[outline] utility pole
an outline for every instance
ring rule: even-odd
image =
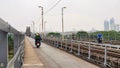
[[[44,31],[43,33],[44,26],[43,28],[44,24],[44,14],[43,7],[42,6],[38,6],[40,9],[41,7],[42,13],[41,12],[42,18],[42,36],[44,39]]]
[[[64,32],[64,19],[63,14],[64,16],[63,10],[67,7],[62,7],[62,39],[64,39],[64,34],[63,36]]]
[[[32,21],[33,25],[33,35],[35,32],[35,23],[36,22]]]
[[[45,20],[44,25],[44,33],[46,33],[46,24],[47,22]]]
[[[40,26],[43,24],[39,24],[39,33],[41,32],[41,29]]]

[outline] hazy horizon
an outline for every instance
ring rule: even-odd
[[[66,7],[68,8],[64,9],[64,30],[67,31],[77,31],[82,30],[89,31],[93,28],[97,30],[103,30],[104,28],[104,20],[108,20],[108,21],[113,17],[115,19],[115,23],[118,24],[120,24],[120,13],[119,15],[120,9],[120,0],[62,0],[56,7],[44,15],[44,21],[46,21],[46,31],[56,31],[61,32],[61,8],[65,6]],[[10,24],[18,30],[20,31],[24,31],[26,30],[26,26],[30,26],[32,23],[32,21],[34,21],[36,25],[36,30],[38,33],[38,26],[40,22],[41,24],[41,18],[40,20],[38,19],[42,17],[41,16],[41,9],[37,7],[39,6],[43,6],[45,12],[53,6],[58,0],[22,0],[18,1],[14,0],[1,0],[0,3],[0,18],[1,18]]]

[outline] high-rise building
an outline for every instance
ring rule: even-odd
[[[115,22],[114,18],[111,18],[110,21],[110,30],[115,30]]]
[[[115,22],[114,18],[111,18],[110,21],[105,20],[104,23],[104,31],[115,30],[116,31],[120,31],[120,25],[119,24],[115,24]]]
[[[104,31],[109,31],[109,23],[106,19],[104,22]]]
[[[118,24],[115,25],[115,30],[118,31],[119,31],[120,27],[120,25]]]

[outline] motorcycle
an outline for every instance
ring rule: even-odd
[[[36,41],[36,47],[39,48],[41,44],[41,42],[40,41]]]
[[[98,43],[102,43],[102,38],[98,38]]]

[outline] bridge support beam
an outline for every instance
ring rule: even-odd
[[[20,43],[19,39],[19,35],[14,35],[14,55],[15,55],[19,46],[19,41]]]
[[[20,35],[16,34],[18,35],[14,35],[14,55],[15,55],[18,49],[21,45],[24,45],[24,43],[20,43],[23,41],[24,37],[24,35]],[[14,68],[21,68],[22,62],[22,57],[23,59],[22,53],[18,53],[21,55],[19,56],[18,56],[15,62]]]
[[[0,31],[0,68],[6,68],[8,61],[8,41],[7,32]]]
[[[21,35],[15,34],[14,37],[14,55],[15,55],[18,49],[21,45],[22,40],[23,42],[24,36],[25,35]],[[15,62],[14,68],[21,68],[22,61],[20,60],[22,60],[22,56],[18,56]],[[21,53],[20,52],[20,54],[21,54]]]
[[[20,36],[17,34],[15,34],[14,37],[14,55],[15,55],[19,47],[20,41]],[[15,62],[14,68],[17,68],[19,65],[18,61],[19,63],[18,58],[18,56]]]

